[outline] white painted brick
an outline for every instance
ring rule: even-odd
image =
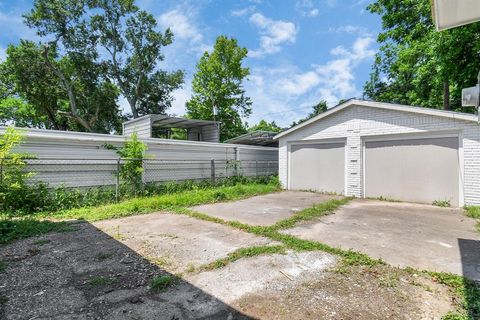
[[[362,138],[376,135],[430,132],[455,129],[461,131],[463,135],[464,181],[464,200],[466,205],[480,205],[480,126],[473,122],[420,114],[361,106],[351,106],[284,136],[279,139],[279,177],[283,186],[287,187],[287,160],[288,156],[287,141],[326,139],[333,138],[347,138],[347,156],[346,160],[347,174],[347,189],[348,195],[359,197],[363,195],[362,144]],[[348,160],[358,160],[353,162]]]

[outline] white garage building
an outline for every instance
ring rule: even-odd
[[[452,206],[480,205],[480,127],[476,115],[424,108],[351,99],[305,122],[279,134],[275,138],[279,140],[279,176],[282,184],[286,189],[311,190],[343,194],[358,197],[379,197],[407,201],[425,203],[448,200]]]

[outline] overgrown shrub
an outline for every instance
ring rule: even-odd
[[[30,155],[13,152],[13,149],[23,141],[24,136],[21,132],[9,126],[0,138],[0,209],[3,211],[9,211],[13,209],[20,209],[26,211],[36,211],[38,201],[42,201],[44,190],[43,185],[35,186],[31,186],[27,184],[27,180],[35,174],[26,169],[27,164],[24,160]]]
[[[128,141],[126,141],[125,145],[120,149],[117,152],[124,161],[121,167],[120,171],[120,175],[123,184],[131,188],[131,193],[137,194],[139,191],[143,190],[143,183],[142,179],[143,169],[143,160],[145,156],[145,152],[147,149],[147,145],[140,141],[136,133],[133,133]]]

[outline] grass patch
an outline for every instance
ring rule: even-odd
[[[41,216],[47,216],[58,219],[84,219],[90,221],[96,221],[106,219],[125,217],[137,214],[144,214],[162,210],[178,210],[182,208],[193,206],[201,204],[212,203],[225,200],[234,200],[273,192],[279,190],[279,185],[275,183],[263,184],[253,183],[251,184],[238,184],[233,186],[229,186],[209,189],[196,190],[156,196],[131,199],[119,203],[90,208],[82,208],[63,211],[53,214],[44,214]],[[218,194],[222,194],[221,198]]]
[[[448,200],[436,200],[432,202],[433,207],[434,206],[441,207],[451,207],[450,201]]]
[[[310,220],[325,215],[331,214],[342,205],[350,202],[349,198],[339,199],[333,199],[303,210],[286,219],[282,220],[271,226],[253,226],[236,221],[228,221],[188,209],[176,210],[175,212],[179,214],[184,214],[197,219],[229,226],[240,230],[260,236],[266,237],[276,241],[282,242],[286,248],[298,251],[322,251],[342,257],[342,263],[346,265],[359,265],[372,266],[385,263],[381,260],[373,259],[367,255],[351,250],[346,250],[329,246],[320,242],[300,239],[291,235],[280,233],[279,230],[290,228],[294,226],[297,222]],[[231,262],[228,257],[216,261],[217,266],[221,267],[223,263]],[[215,268],[215,266],[210,267]]]
[[[102,252],[98,253],[95,257],[97,260],[102,261],[106,260],[112,257],[113,257],[114,254],[109,252]]]
[[[348,198],[344,198],[342,199],[335,199],[321,203],[305,209],[301,211],[286,219],[280,221],[273,225],[271,228],[275,230],[286,229],[294,227],[296,223],[302,221],[306,221],[314,219],[323,216],[331,214],[337,209],[341,206],[346,204],[352,199]]]
[[[115,278],[100,276],[94,276],[87,281],[87,284],[92,287],[102,286],[111,284],[115,282],[116,280]]]
[[[465,206],[466,214],[467,216],[472,218],[477,219],[477,221],[476,228],[479,233],[480,231],[480,206],[467,206],[466,208]]]
[[[458,301],[460,308],[455,312],[446,315],[441,319],[448,320],[469,320],[480,319],[480,284],[461,276],[449,273],[439,272],[423,271],[431,276],[436,281],[449,287],[453,290],[459,301]]]
[[[33,244],[38,245],[42,245],[50,243],[52,241],[45,239],[39,239],[41,240],[34,241]]]
[[[44,220],[40,220],[32,218],[8,219],[0,219],[0,244],[7,244],[15,240],[36,236],[55,231],[58,232],[76,231],[78,229],[66,222],[55,222]]]
[[[161,275],[163,276],[158,276],[152,279],[150,286],[151,289],[158,292],[165,290],[165,289],[173,284],[175,279],[173,276],[169,275]]]
[[[252,257],[265,254],[285,254],[285,246],[281,245],[277,245],[273,246],[256,246],[241,248],[233,252],[228,254],[227,257],[219,259],[200,268],[200,270],[211,270],[218,269],[224,267],[230,263],[238,260],[245,257]]]

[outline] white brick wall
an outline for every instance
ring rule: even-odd
[[[426,134],[453,130],[459,132],[463,142],[463,152],[459,152],[463,160],[464,201],[466,205],[480,205],[480,126],[475,122],[407,112],[353,105],[279,138],[279,177],[283,186],[287,187],[288,149],[288,142],[302,140],[328,139],[335,138],[346,138],[346,160],[347,170],[346,185],[347,195],[361,197],[363,193],[362,179],[362,138],[372,136],[394,134],[422,133]]]

